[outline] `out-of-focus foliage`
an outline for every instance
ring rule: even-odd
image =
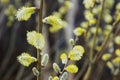
[[[75,29],[73,30],[75,31],[73,31],[76,36],[80,36],[84,34],[85,32],[86,31],[82,28],[78,27]]]
[[[12,26],[12,25],[15,20],[15,16],[17,11],[14,5],[9,5],[7,9],[6,8],[5,13],[8,17],[7,27],[8,25],[8,27]]]
[[[75,65],[71,64],[69,65],[64,69],[71,73],[75,73],[78,72],[78,67]]]
[[[102,56],[102,60],[106,61],[110,59],[112,55],[109,53],[107,53]]]

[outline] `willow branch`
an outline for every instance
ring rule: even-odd
[[[93,38],[93,43],[92,47],[90,51],[90,61],[92,62],[94,50],[95,45],[98,33],[98,30],[100,26],[101,21],[104,8],[104,6],[105,0],[102,0],[102,7],[100,13],[98,17],[98,20],[96,21],[98,21],[96,25],[96,31]]]
[[[95,62],[100,59],[103,53],[107,46],[107,44],[110,40],[111,33],[112,33],[116,26],[120,23],[120,18],[119,20],[113,23],[113,26],[110,32],[104,41],[100,49],[94,58],[93,62],[94,61]],[[115,33],[113,37],[114,38],[115,37],[117,33]],[[117,32],[118,32],[118,31],[117,30]]]
[[[90,58],[90,63],[86,73],[85,74],[84,78],[82,79],[85,80],[89,80],[89,78],[91,74],[93,68],[94,62],[93,61],[93,57],[94,49],[97,37],[98,33],[98,31],[101,21],[104,8],[104,6],[105,0],[102,0],[101,10],[99,16],[98,15],[98,20],[96,21],[98,21],[96,25],[96,31],[93,38],[93,45],[91,46],[90,55],[89,60]]]
[[[43,27],[42,18],[43,6],[43,0],[41,0],[40,3],[40,12],[38,13],[39,19],[39,23],[37,31],[40,33],[42,33],[42,25]],[[41,50],[37,49],[37,60],[38,58],[37,68],[40,73],[39,77],[38,75],[37,77],[37,80],[41,80],[41,55],[40,56]]]

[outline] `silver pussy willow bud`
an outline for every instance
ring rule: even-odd
[[[43,67],[46,66],[49,60],[49,55],[48,54],[44,54],[42,59],[41,64]]]
[[[67,80],[68,74],[67,72],[64,72],[60,78],[60,80]]]
[[[56,73],[61,73],[61,70],[59,66],[55,63],[53,63],[53,68]]]
[[[73,39],[70,39],[69,42],[70,45],[74,45],[75,44]]]
[[[49,76],[48,80],[53,80],[53,77],[51,76]]]
[[[35,76],[39,76],[40,74],[37,68],[35,67],[32,68],[33,73]]]

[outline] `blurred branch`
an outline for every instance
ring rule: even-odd
[[[94,64],[93,59],[94,47],[96,46],[96,42],[98,31],[101,21],[104,8],[104,6],[105,0],[102,0],[101,3],[101,9],[100,13],[98,17],[98,20],[96,21],[98,21],[96,25],[96,31],[93,37],[93,43],[91,47],[90,54],[90,58],[89,56],[90,61],[89,66],[85,75],[83,79],[84,80],[89,80],[90,76],[91,75]]]
[[[5,16],[4,11],[5,13],[6,7],[3,7],[3,8],[0,13],[0,39],[1,39],[4,26],[1,26],[4,20]]]
[[[103,13],[104,9],[104,6],[105,0],[102,0],[101,3],[102,3],[101,6],[101,10],[99,15],[98,18],[96,25],[96,31],[93,37],[93,43],[91,47],[90,54],[90,63],[92,63],[93,59],[94,49],[96,45],[96,41],[98,33],[98,32],[100,25]]]
[[[101,76],[102,76],[105,65],[105,63],[101,62],[100,61],[96,70],[97,71],[96,80],[101,80]]]
[[[87,59],[83,62],[86,62],[84,64],[75,78],[75,80],[79,80],[82,76],[86,69],[88,65]]]
[[[0,68],[0,77],[1,77],[3,73],[6,69],[9,61],[13,53],[13,51],[15,47],[16,38],[17,34],[17,29],[18,31],[19,25],[17,21],[14,25],[14,26],[11,32],[12,32],[11,35],[11,37],[9,42],[9,46],[5,56],[3,60],[2,64]]]
[[[43,1],[45,0],[40,0],[40,10],[38,14],[38,26],[37,31],[40,33],[42,33],[43,21],[42,23],[43,11]],[[38,75],[37,78],[37,80],[41,80],[41,68],[42,68],[41,65],[41,54],[40,56],[41,50],[37,49],[37,61],[38,59],[37,64],[37,68],[40,73],[39,77]]]
[[[30,73],[30,74],[22,79],[23,80],[32,80],[35,76],[34,77],[33,73]]]
[[[18,63],[16,62],[9,68],[8,68],[6,73],[5,74],[5,75],[2,80],[9,80],[10,76],[13,75],[14,71],[18,68]]]
[[[5,14],[4,13],[7,7],[6,6],[4,7],[3,8],[0,13],[0,25],[2,23],[5,18]]]
[[[73,21],[75,21],[75,17],[78,9],[78,0],[70,0],[73,4],[72,8],[68,11],[66,16],[67,20],[66,18],[68,24],[66,28],[65,29],[65,35],[66,41],[68,45],[68,50],[70,50],[72,48],[69,43],[69,39],[73,38],[73,30],[75,26],[75,22]],[[74,75],[73,74],[69,74],[68,79],[69,80],[73,80],[74,79]]]
[[[93,61],[95,62],[99,60],[101,57],[103,53],[107,46],[107,44],[111,39],[110,40],[111,34],[115,28],[120,22],[120,18],[119,20],[113,23],[113,26],[110,32],[104,41],[100,49],[96,55],[95,56]],[[116,35],[120,28],[119,28],[114,35],[112,39],[114,39]]]
[[[21,78],[24,72],[25,67],[24,67],[21,65],[17,74],[15,80],[21,80]]]

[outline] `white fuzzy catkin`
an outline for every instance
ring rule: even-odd
[[[42,59],[41,64],[43,67],[46,66],[49,60],[49,55],[48,54],[44,54]]]

